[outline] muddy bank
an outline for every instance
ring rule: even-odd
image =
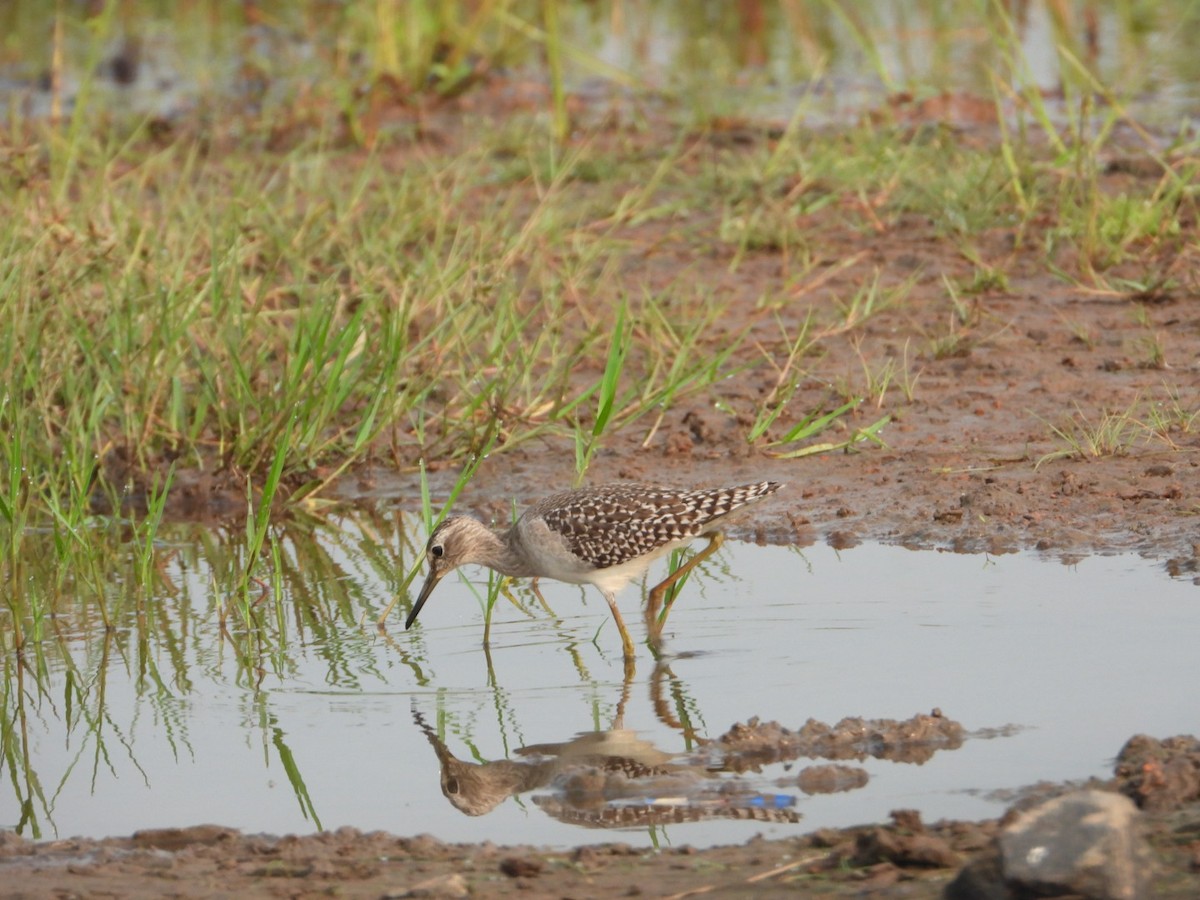
[[[889,414],[892,419],[880,432],[884,447],[864,440],[852,450],[784,460],[792,445],[747,444],[747,410],[758,409],[776,386],[777,370],[762,361],[785,353],[777,325],[758,308],[757,300],[780,290],[780,261],[770,254],[745,258],[730,272],[732,248],[711,245],[700,255],[672,229],[643,228],[627,237],[640,266],[619,272],[616,280],[640,291],[669,291],[683,263],[723,301],[722,334],[750,333],[730,360],[731,375],[698,395],[679,398],[655,422],[646,417],[605,438],[585,480],[648,480],[680,485],[709,485],[773,479],[789,485],[736,536],[781,543],[827,542],[842,548],[873,539],[913,547],[996,554],[1031,548],[1067,560],[1091,553],[1133,551],[1162,560],[1180,575],[1195,574],[1200,540],[1200,322],[1194,301],[1200,284],[1179,265],[1197,251],[1191,244],[1174,263],[1182,275],[1175,289],[1150,296],[1108,294],[1049,275],[1034,241],[1001,227],[978,236],[977,252],[1005,270],[1004,281],[954,298],[948,286],[969,284],[979,271],[927,217],[911,216],[880,232],[863,231],[831,213],[807,223],[819,232],[816,286],[780,308],[781,321],[794,330],[810,312],[824,328],[819,357],[804,361],[805,372],[788,410],[832,409],[852,393],[865,398],[858,409],[811,442],[835,442]],[[566,439],[549,438],[491,454],[459,498],[459,507],[501,520],[511,515],[513,498],[525,503],[575,482],[574,452]],[[338,484],[341,498],[384,497],[416,509],[420,485],[414,474],[364,466]],[[872,270],[884,285],[909,284],[903,301],[878,311],[856,328],[839,331],[839,310]],[[427,459],[436,498],[448,496],[458,467]],[[1102,188],[1120,193],[1137,176],[1116,166],[1102,177]],[[598,376],[605,360],[578,360],[579,372]],[[884,369],[895,375],[881,387]]]
[[[699,850],[684,846],[657,851],[636,849],[617,842],[562,851],[523,846],[446,844],[430,836],[403,837],[348,828],[310,836],[249,835],[215,825],[149,830],[106,840],[70,839],[38,844],[0,832],[0,877],[7,897],[171,896],[193,898],[234,896],[457,897],[473,896],[576,897],[721,895],[940,898],[965,867],[987,872],[995,863],[995,839],[1018,815],[1079,786],[1040,785],[1033,788],[1000,820],[924,823],[915,811],[895,811],[891,823],[846,829],[826,829],[802,837]],[[1112,781],[1087,786],[1131,798],[1143,809],[1135,830],[1146,848],[1141,863],[1151,897],[1191,899],[1200,893],[1200,742],[1190,736],[1162,740],[1137,735],[1120,752]],[[848,747],[862,730],[855,723],[805,734],[750,722],[732,729],[719,741],[738,753],[789,753],[797,747]],[[958,735],[953,724],[936,717],[922,717],[879,731],[879,746],[894,746],[901,735],[936,744]]]

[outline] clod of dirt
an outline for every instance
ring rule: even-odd
[[[543,861],[533,857],[506,857],[499,865],[500,871],[505,875],[511,878],[530,878],[535,877],[543,871]]]
[[[1118,791],[1132,799],[1141,809],[1157,812],[1174,810],[1200,798],[1200,741],[1192,736],[1177,736],[1159,740],[1146,735],[1136,735],[1128,740],[1118,755],[1115,772]]]
[[[852,861],[853,865],[868,866],[883,862],[903,867],[954,868],[961,864],[961,858],[944,839],[927,834],[905,835],[889,830],[879,828],[859,836]]]
[[[963,861],[945,837],[928,832],[917,810],[892,810],[893,827],[880,827],[866,830],[858,835],[851,861],[854,865],[871,866],[884,862],[903,867],[957,868]]]

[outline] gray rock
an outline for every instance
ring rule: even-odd
[[[1143,900],[1149,896],[1150,850],[1138,830],[1136,806],[1124,796],[1103,791],[1083,790],[1055,798],[1019,815],[997,838],[997,852],[962,871],[946,891],[946,897],[956,900],[1012,900],[1016,898],[1068,896],[1099,900]]]

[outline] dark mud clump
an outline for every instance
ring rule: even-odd
[[[755,766],[802,757],[841,760],[886,759],[897,762],[924,763],[938,751],[959,748],[967,734],[962,725],[943,716],[938,709],[929,715],[916,715],[907,720],[846,718],[832,726],[810,719],[797,731],[792,731],[774,722],[761,723],[756,719],[735,726],[715,741],[716,745],[728,753],[731,768]]]
[[[1191,736],[1178,736],[1160,740],[1144,735],[1138,735],[1131,738],[1120,751],[1116,766],[1116,788],[1135,802],[1141,809],[1154,812],[1166,812],[1173,811],[1200,800],[1200,741]]]

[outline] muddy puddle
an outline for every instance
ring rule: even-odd
[[[996,817],[1020,789],[1037,781],[1110,776],[1114,752],[1134,733],[1165,735],[1195,731],[1194,636],[1200,623],[1200,596],[1194,583],[1168,576],[1161,564],[1130,555],[1088,557],[1069,564],[1027,552],[990,558],[866,544],[847,550],[762,546],[732,540],[687,586],[667,626],[669,655],[657,663],[644,646],[628,680],[606,606],[596,590],[543,582],[544,607],[524,584],[496,603],[487,655],[481,648],[486,571],[471,569],[442,583],[413,632],[404,633],[402,605],[383,635],[372,625],[416,555],[424,529],[409,516],[378,510],[295,527],[279,535],[279,568],[262,586],[283,596],[221,620],[229,576],[241,566],[239,537],[193,526],[164,528],[158,593],[123,607],[107,637],[98,618],[61,604],[39,643],[22,657],[4,650],[4,714],[12,773],[0,796],[0,826],[33,838],[122,835],[140,829],[214,822],[252,832],[307,832],[346,825],[457,840],[566,846],[617,839],[642,846],[715,845],[885,819],[892,808],[917,808],[925,819]],[[621,598],[636,641],[644,635],[632,588]]]

